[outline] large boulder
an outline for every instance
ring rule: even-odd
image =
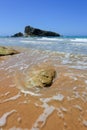
[[[46,67],[43,66],[41,67],[31,69],[31,71],[29,71],[29,75],[27,74],[28,75],[27,80],[26,87],[28,88],[29,86],[29,88],[33,87],[37,87],[41,88],[46,87],[50,87],[52,83],[56,73],[54,68],[49,66],[44,66]]]
[[[34,28],[30,26],[26,26],[24,32],[25,32],[25,36],[60,36],[60,34],[54,32],[42,30],[37,28]]]
[[[17,33],[11,36],[14,37],[23,37],[24,36],[23,33],[19,32],[20,33]]]
[[[12,55],[16,54],[20,53],[19,52],[11,48],[7,47],[0,46],[0,56]]]

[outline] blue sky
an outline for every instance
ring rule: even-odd
[[[0,35],[8,35],[13,34],[20,31],[23,32],[26,25],[30,25],[34,27],[40,28],[46,30],[54,31],[64,35],[87,35],[87,0],[0,0]]]

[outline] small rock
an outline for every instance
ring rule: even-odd
[[[50,87],[53,81],[53,77],[54,78],[56,73],[54,68],[47,66],[49,67],[42,67],[35,70],[35,69],[32,70],[29,76],[29,78],[27,84],[27,88],[31,86],[34,87],[40,87],[41,88],[46,87]]]
[[[0,56],[4,56],[9,55],[18,54],[19,52],[11,48],[0,46]]]

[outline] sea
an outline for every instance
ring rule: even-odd
[[[87,55],[87,36],[64,36],[62,37],[34,37],[20,38],[16,38],[4,37],[0,37],[0,45],[11,46],[19,46],[27,48],[32,48],[40,50],[46,50],[58,52],[63,53],[61,52],[73,54],[79,55],[77,54]]]
[[[75,62],[75,66],[79,69],[87,69],[87,36],[64,36],[62,37],[31,37],[17,38],[5,37],[1,37],[0,40],[0,45],[3,46],[17,47],[21,47],[34,50],[34,53],[37,49],[37,51],[50,52],[51,54],[54,53],[59,54],[61,55],[61,61],[63,64],[67,64],[67,63],[71,65],[70,63],[74,64]],[[40,57],[42,55],[39,55],[39,59]],[[62,56],[63,54],[64,56],[63,58]],[[48,55],[47,53],[46,55]],[[74,67],[73,65],[72,67]]]
[[[87,128],[87,71],[87,36],[63,36],[61,37],[23,37],[19,38],[7,37],[0,37],[0,46],[5,46],[13,48],[19,51],[21,53],[14,55],[5,57],[1,57],[0,62],[0,130],[7,130],[5,129],[12,130],[54,130],[52,129],[59,130],[86,130]],[[37,88],[39,87],[29,88],[28,82],[30,78],[30,72],[38,70],[36,69],[45,66],[49,67],[51,66],[55,69],[56,75],[53,81],[51,86],[47,88]]]

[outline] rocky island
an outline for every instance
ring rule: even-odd
[[[11,36],[14,37],[21,37],[25,36],[23,37],[30,36],[45,36],[43,37],[52,36],[58,36],[59,38],[60,34],[55,32],[42,30],[42,29],[35,28],[30,26],[26,26],[24,30],[24,34],[20,32],[19,32]]]
[[[36,28],[30,26],[26,26],[25,28],[25,32],[24,30],[26,36],[60,36],[60,34],[50,31],[47,31]]]

